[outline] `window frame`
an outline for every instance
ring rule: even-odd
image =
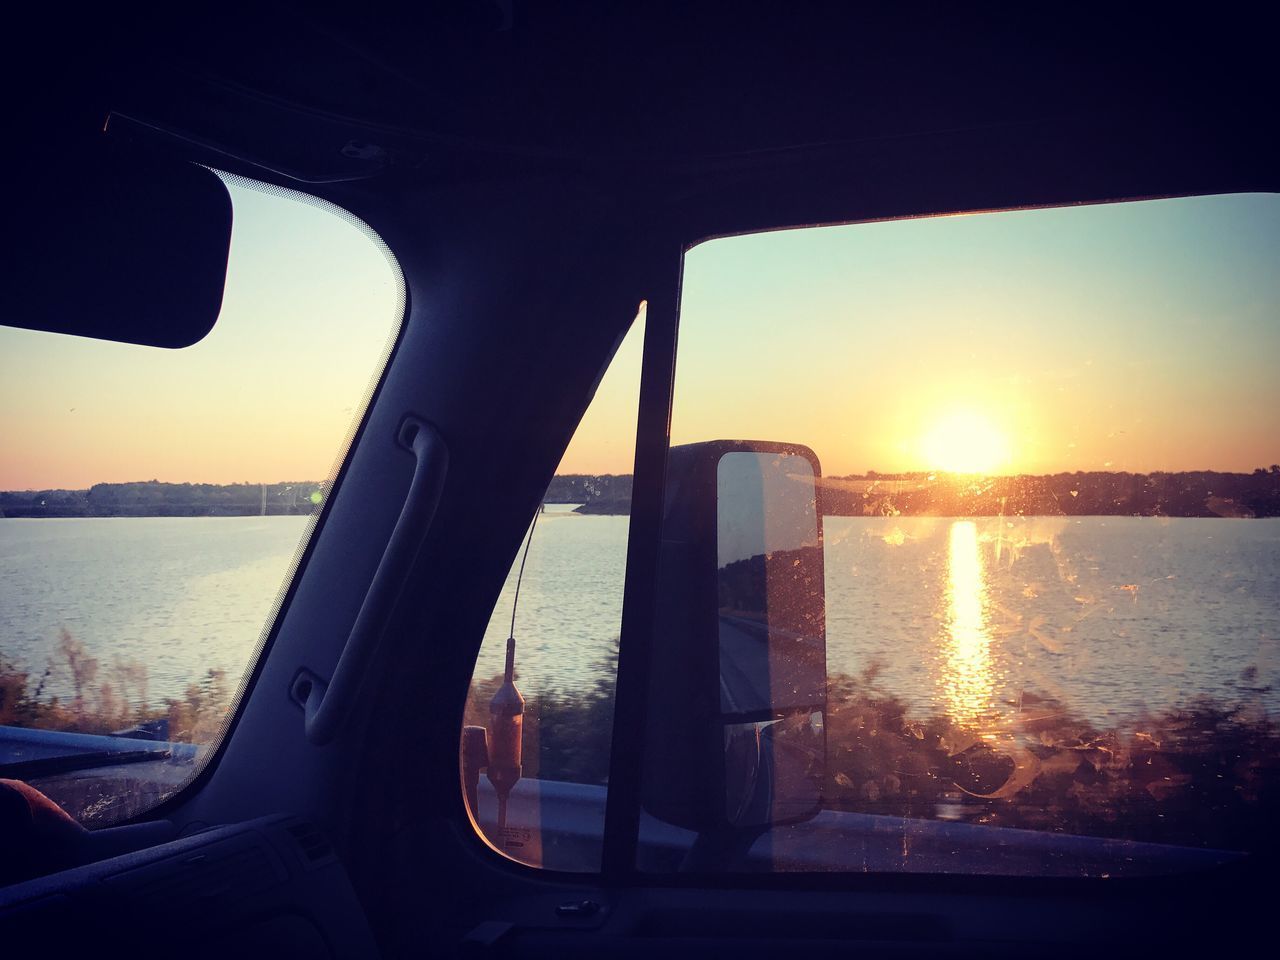
[[[208,784],[226,753],[271,654],[278,635],[352,463],[355,452],[365,436],[372,415],[401,349],[412,312],[411,288],[401,263],[387,242],[367,221],[327,197],[289,186],[209,166],[224,182],[326,211],[362,233],[385,256],[399,287],[399,313],[382,349],[380,368],[370,372],[361,400],[361,410],[339,442],[333,455],[329,492],[297,548],[240,677],[232,689],[228,711],[219,729],[214,747],[196,760],[194,772],[172,793],[159,802],[117,821],[91,825],[90,830],[107,830],[168,818]]]
[[[467,832],[486,860],[504,872],[541,882],[596,885],[609,889],[698,889],[833,892],[931,893],[1065,897],[1087,901],[1102,896],[1138,900],[1187,890],[1187,884],[1247,883],[1267,868],[1266,854],[1251,854],[1240,861],[1178,872],[1114,878],[1095,875],[1076,877],[968,873],[813,871],[758,872],[702,871],[659,873],[641,870],[638,865],[644,725],[648,715],[648,687],[651,671],[649,642],[657,599],[658,562],[675,383],[685,256],[695,247],[712,240],[783,230],[857,225],[948,216],[1003,213],[1237,193],[1280,193],[1278,189],[1229,186],[1214,189],[1088,200],[1050,202],[791,223],[708,232],[694,220],[679,222],[684,229],[667,233],[653,246],[661,262],[651,267],[638,408],[632,506],[628,534],[626,569],[600,870],[589,873],[534,866],[511,858],[491,847],[477,826]]]

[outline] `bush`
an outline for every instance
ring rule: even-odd
[[[83,642],[62,628],[54,652],[33,689],[30,673],[0,656],[0,725],[95,734],[110,734],[162,720],[168,729],[165,739],[174,742],[205,743],[214,739],[230,708],[230,696],[225,671],[211,667],[199,681],[188,685],[181,698],[165,698],[164,707],[152,707],[148,702],[148,672],[145,663],[116,657],[104,667],[98,658],[91,656]],[[43,694],[52,678],[66,678],[73,693],[69,701]]]
[[[825,808],[910,818],[948,819],[1059,833],[1252,851],[1279,848],[1273,819],[1280,804],[1280,731],[1265,711],[1244,698],[1235,706],[1204,699],[1147,720],[1133,733],[1099,729],[1054,700],[1026,693],[1012,718],[979,731],[958,725],[943,716],[911,717],[902,700],[882,689],[874,666],[859,676],[831,676],[828,695]],[[606,784],[612,731],[612,676],[581,696],[556,692],[528,697],[524,725],[524,774],[528,777],[592,784]],[[467,706],[466,723],[488,725],[487,705],[501,678],[474,683]]]

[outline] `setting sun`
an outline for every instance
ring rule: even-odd
[[[932,425],[923,437],[921,443],[921,455],[930,468],[957,473],[991,473],[1006,465],[1011,455],[1006,435],[987,417],[969,410],[957,410],[946,414]]]

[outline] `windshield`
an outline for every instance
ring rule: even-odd
[[[1236,194],[798,229],[712,239],[685,255],[646,722],[637,866],[649,872],[851,871],[1126,877],[1201,868],[1275,849],[1280,760],[1280,383],[1273,368],[1280,353],[1280,197]],[[507,686],[502,661],[521,569],[518,557],[478,658],[461,754],[464,786],[479,831],[507,857],[558,870],[598,869],[605,822],[616,663],[608,642],[619,634],[632,484],[628,451],[590,443],[592,476],[578,476],[592,414],[548,491],[523,576],[514,685],[523,693],[523,754],[493,750]],[[635,402],[607,413],[610,437],[634,436]],[[696,466],[727,449],[750,468],[721,471]],[[621,352],[609,375],[638,378],[639,358]],[[779,516],[798,534],[787,542],[771,535]],[[498,758],[523,776],[488,776]]]
[[[0,775],[30,781],[87,825],[107,824],[139,813],[180,789],[217,745],[324,505],[403,318],[404,291],[398,266],[376,235],[339,209],[301,194],[226,175],[235,219],[222,312],[209,336],[187,348],[172,350],[0,327]]]
[[[802,229],[713,240],[690,251],[685,263],[672,437],[675,443],[744,436],[805,444],[821,459],[828,685],[821,815],[808,823],[765,832],[772,868],[1096,874],[1177,868],[1271,847],[1280,769],[1280,465],[1280,282],[1280,196],[1236,194]]]

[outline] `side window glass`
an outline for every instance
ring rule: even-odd
[[[654,697],[671,709],[650,715],[640,866],[654,871],[887,871],[1126,876],[1188,870],[1232,861],[1271,844],[1280,771],[1280,465],[1280,389],[1273,360],[1280,355],[1280,197],[1238,194],[805,229],[712,240],[689,251],[685,265],[664,543],[681,545],[659,586],[657,651],[679,630],[679,659],[655,671]],[[825,660],[825,696],[809,682]]]
[[[0,327],[0,776],[28,780],[88,826],[106,825],[138,814],[180,790],[215,747],[256,658],[399,330],[405,300],[399,267],[378,237],[342,210],[297,193],[225,175],[235,214],[222,314],[206,339],[178,351]]]
[[[600,863],[613,716],[613,695],[624,586],[644,318],[644,305],[615,355],[558,468],[496,604],[480,650],[468,698],[462,742],[462,779],[476,827],[489,845],[510,858],[529,865],[569,871],[598,871]],[[515,637],[513,658],[508,671],[509,637]]]

